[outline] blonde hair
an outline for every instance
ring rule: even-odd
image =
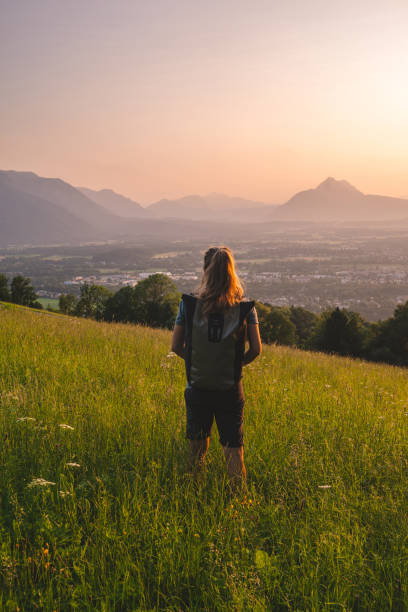
[[[226,246],[210,247],[206,252],[204,256],[204,268],[201,283],[198,289],[198,298],[203,301],[203,306],[202,310],[203,314],[220,311],[230,307],[242,301],[244,294],[244,290],[240,280],[235,270],[235,264],[232,251]]]

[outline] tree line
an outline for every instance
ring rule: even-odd
[[[33,287],[30,279],[20,275],[14,276],[9,285],[9,279],[4,275],[0,273],[0,301],[10,302],[21,305],[42,309],[42,304],[38,301],[38,297]]]
[[[401,366],[408,366],[408,302],[398,305],[390,318],[374,323],[366,321],[360,314],[338,307],[326,310],[318,315],[302,307],[279,307],[266,303],[256,302],[262,341],[268,344],[274,343],[311,350],[384,362]],[[173,281],[163,274],[153,274],[133,287],[127,286],[113,292],[102,286],[91,284],[81,284],[79,297],[72,294],[62,294],[59,299],[59,312],[71,315],[91,318],[102,321],[141,324],[169,329],[173,327],[181,295]],[[0,274],[0,300],[7,301],[37,308],[41,307],[30,280],[21,276],[14,277],[9,286],[8,279]]]

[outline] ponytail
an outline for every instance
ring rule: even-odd
[[[203,302],[203,314],[222,311],[240,302],[245,294],[240,280],[235,270],[235,264],[232,252],[228,247],[222,246],[220,247],[212,247],[207,250],[204,256],[204,270],[200,286],[198,292],[198,296]]]

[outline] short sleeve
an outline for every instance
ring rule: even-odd
[[[184,304],[182,300],[181,300],[179,304],[179,306],[175,322],[175,325],[180,325],[185,326],[185,319]]]
[[[259,324],[257,312],[255,306],[254,306],[247,315],[246,320],[248,324],[255,324],[255,325]]]

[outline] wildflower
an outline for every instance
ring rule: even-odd
[[[200,535],[198,533],[194,533],[194,537],[199,538],[200,538]]]
[[[53,486],[57,483],[50,481],[48,481],[42,478],[34,478],[27,486],[30,488],[38,486],[46,486],[51,485],[49,486]]]
[[[331,487],[331,485],[319,485],[318,488],[321,489],[330,489]]]
[[[73,495],[68,491],[64,491],[60,490],[59,493],[60,496],[64,498],[65,497]]]
[[[23,422],[29,421],[33,421],[37,420],[33,417],[25,416],[26,417],[21,417],[16,419],[16,422]]]
[[[70,467],[78,467],[79,469],[80,465],[81,464],[74,462],[69,462],[65,464],[67,465],[65,466]]]
[[[176,357],[176,353],[175,353],[171,351],[171,353],[170,351],[167,355],[167,358],[171,358]]]
[[[71,426],[67,424],[62,424],[58,425],[63,429],[74,430],[74,427]]]

